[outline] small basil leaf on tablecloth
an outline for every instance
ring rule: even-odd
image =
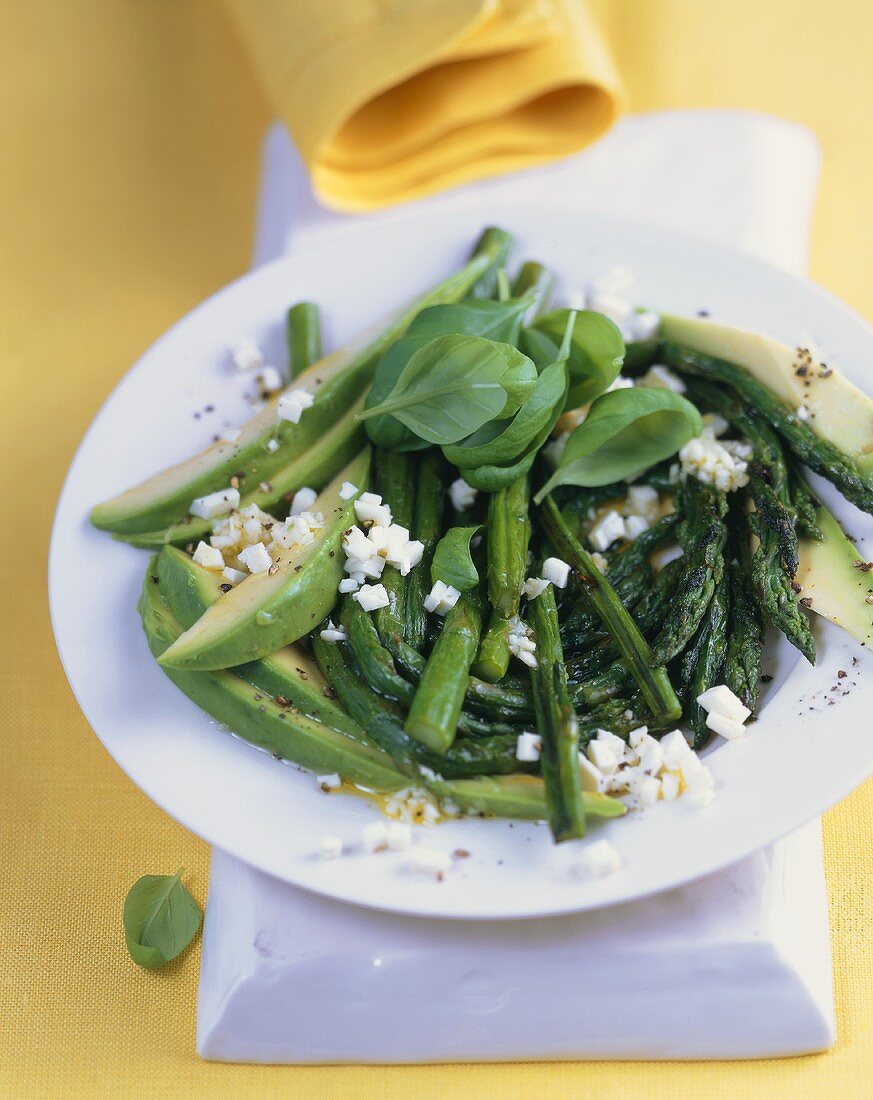
[[[431,564],[431,578],[433,582],[440,580],[463,592],[475,587],[479,580],[478,571],[472,559],[470,544],[472,539],[481,529],[481,525],[450,528],[437,544]]]
[[[199,906],[180,880],[184,872],[182,868],[174,875],[146,875],[138,879],[130,889],[124,903],[123,922],[127,947],[132,959],[140,966],[150,969],[162,966],[179,955],[190,943],[200,927],[201,913]]]
[[[570,435],[557,470],[535,497],[537,504],[557,486],[569,484],[585,487],[596,487],[636,476],[674,453],[702,431],[700,412],[689,401],[670,390],[635,387],[606,393],[595,401],[587,417]]]

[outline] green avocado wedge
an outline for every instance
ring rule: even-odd
[[[286,700],[312,718],[359,741],[368,741],[360,727],[333,699],[331,690],[311,656],[299,645],[288,645],[267,656],[234,668],[236,674],[271,695]],[[220,575],[199,565],[188,555],[175,547],[165,546],[153,562],[161,593],[171,613],[183,629],[188,629],[214,604],[224,597]]]
[[[260,482],[254,490],[241,496],[240,509],[252,504],[269,513],[284,503],[285,499],[304,486],[320,489],[361,450],[366,441],[363,428],[354,421],[355,412],[363,405],[360,399],[347,414],[343,416],[305,451],[287,465],[271,474],[269,482]],[[116,534],[114,538],[142,548],[157,549],[164,545],[184,545],[208,538],[214,521],[204,520],[189,515],[186,520],[157,531],[134,534]]]
[[[278,393],[259,414],[245,424],[236,442],[218,442],[193,457],[167,469],[93,509],[90,520],[97,528],[125,535],[155,532],[184,520],[193,499],[227,487],[232,476],[237,477],[241,494],[249,494],[261,481],[268,481],[322,437],[363,393],[371,379],[380,355],[401,336],[419,311],[435,304],[459,302],[492,266],[505,263],[511,244],[510,234],[490,227],[483,232],[467,264],[355,341],[325,357],[295,378],[282,394],[305,389],[314,397],[314,404],[304,411],[299,424],[277,419]],[[273,439],[279,443],[278,449],[269,450]]]
[[[408,778],[395,769],[389,756],[374,746],[357,741],[301,713],[295,713],[262,693],[232,671],[196,672],[165,668],[166,673],[176,687],[213,718],[255,746],[320,774],[336,772],[345,780],[367,790],[391,792],[409,784]],[[180,635],[181,627],[170,612],[160,592],[156,559],[152,559],[147,572],[138,607],[150,650],[157,659]]]
[[[548,815],[544,781],[536,776],[519,774],[454,780],[436,780],[430,788],[441,797],[451,799],[464,813],[511,818],[522,820],[545,820]],[[600,793],[583,791],[582,800],[586,815],[612,818],[624,815],[627,809],[620,801]]]
[[[164,667],[204,670],[233,667],[268,655],[302,637],[328,615],[336,603],[338,585],[343,573],[342,535],[355,521],[354,501],[340,499],[339,490],[346,479],[359,488],[366,487],[370,463],[370,451],[364,450],[336,476],[315,501],[311,511],[323,513],[325,524],[308,545],[285,551],[276,560],[276,568],[249,576],[208,609],[159,659]]]
[[[820,506],[816,513],[816,520],[823,536],[822,542],[804,538],[799,545],[799,566],[794,579],[801,589],[799,598],[811,601],[808,608],[839,626],[867,648],[873,646],[873,604],[867,602],[873,595],[873,570],[842,530],[838,522],[827,508]]]

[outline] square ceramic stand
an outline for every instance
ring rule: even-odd
[[[830,955],[819,821],[722,872],[652,898],[591,913],[547,919],[498,922],[444,921],[401,916],[347,906],[278,882],[217,850],[213,852],[198,1003],[197,1046],[201,1057],[214,1060],[277,1063],[380,1063],[602,1058],[625,1059],[753,1058],[796,1054],[825,1049],[835,1039]],[[550,198],[689,232],[747,249],[796,271],[803,271],[818,170],[818,147],[809,133],[774,119],[732,112],[685,112],[627,118],[591,150],[560,165],[464,189],[420,205],[475,204],[493,211]],[[255,259],[258,264],[288,251],[322,246],[350,220],[318,208],[286,132],[276,126],[267,138]]]

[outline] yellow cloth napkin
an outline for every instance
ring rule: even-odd
[[[416,198],[451,186],[559,158],[583,148],[610,127],[619,111],[619,80],[585,0],[225,0],[278,114],[283,117],[310,172],[316,193],[326,205],[349,212],[369,210]]]

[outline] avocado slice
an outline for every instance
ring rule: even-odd
[[[250,662],[233,669],[236,674],[274,697],[283,698],[309,716],[360,741],[369,742],[365,734],[354,720],[333,700],[331,691],[320,670],[307,651],[298,645],[290,645],[256,661]],[[224,597],[220,575],[204,568],[177,547],[165,546],[156,558],[155,567],[161,593],[170,612],[185,630],[201,617],[208,608]]]
[[[400,337],[420,310],[436,304],[458,302],[494,264],[504,262],[511,239],[504,231],[492,228],[484,230],[470,259],[464,266],[346,346],[325,357],[295,378],[283,393],[306,389],[316,398],[298,424],[277,420],[277,406],[280,395],[276,395],[258,415],[246,423],[236,443],[220,442],[93,509],[90,521],[98,528],[121,534],[151,533],[183,520],[193,499],[227,487],[232,476],[237,476],[242,495],[301,455],[322,436],[364,391],[383,352]],[[267,446],[274,437],[281,446],[272,453]]]
[[[360,398],[346,414],[327,430],[305,451],[282,468],[271,474],[269,482],[262,482],[253,490],[241,496],[240,509],[253,504],[268,512],[292,493],[305,485],[319,488],[325,484],[360,451],[366,440],[363,427],[355,422],[355,414],[362,406],[364,398]],[[189,516],[184,521],[156,531],[133,534],[115,534],[116,538],[142,548],[155,549],[167,544],[183,545],[207,538],[212,529],[212,521]]]
[[[791,348],[765,336],[702,319],[662,315],[660,332],[663,339],[741,366],[772,391],[793,410],[804,405],[811,414],[807,424],[813,432],[852,457],[862,474],[873,473],[873,400],[835,370],[801,357],[799,348]]]
[[[398,771],[388,755],[374,746],[357,741],[300,713],[295,714],[258,690],[231,671],[195,672],[165,667],[166,674],[181,691],[213,718],[256,746],[317,773],[338,773],[347,781],[368,790],[393,791],[408,785],[409,779]],[[138,606],[150,650],[157,659],[179,636],[182,628],[170,612],[161,594],[156,559],[151,560]]]
[[[299,639],[319,623],[336,604],[338,584],[343,574],[342,535],[355,521],[354,501],[341,499],[338,491],[346,479],[360,488],[365,486],[369,471],[370,451],[364,450],[336,476],[317,498],[311,510],[323,513],[326,523],[310,544],[284,552],[276,561],[277,569],[251,575],[208,609],[159,659],[164,667],[206,670],[231,667],[263,657]]]
[[[799,567],[794,581],[801,586],[800,597],[811,600],[810,609],[839,626],[863,645],[870,646],[873,641],[873,605],[867,602],[868,597],[873,598],[873,571],[842,530],[838,522],[828,509],[821,505],[817,511],[817,521],[824,538],[822,542],[804,538],[799,545]]]
[[[491,815],[522,820],[546,820],[548,813],[543,780],[535,775],[512,775],[452,780],[438,780],[432,787],[441,798],[451,798],[465,813]],[[614,818],[626,814],[626,807],[618,800],[597,792],[582,791],[582,799],[586,815]]]

